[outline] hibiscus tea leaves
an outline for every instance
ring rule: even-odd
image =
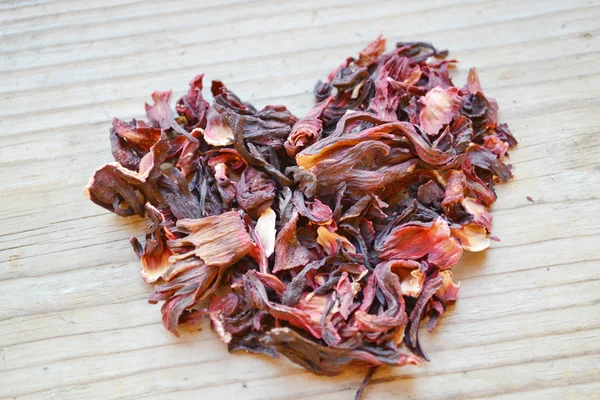
[[[379,366],[417,365],[428,359],[419,342],[419,328],[424,320],[430,332],[451,303],[457,300],[460,285],[454,282],[451,269],[466,251],[483,251],[498,237],[491,236],[492,216],[488,210],[496,198],[493,186],[512,178],[512,166],[504,164],[508,150],[518,144],[506,124],[498,122],[498,102],[484,94],[477,72],[472,69],[463,88],[454,85],[449,74],[456,61],[446,59],[448,52],[425,42],[402,42],[385,54],[386,39],[380,36],[355,57],[349,57],[314,86],[315,102],[306,115],[297,118],[284,105],[269,105],[260,110],[243,101],[220,81],[211,82],[212,105],[202,95],[204,74],[198,74],[172,110],[170,91],[152,93],[154,105],[146,105],[147,121],[114,119],[109,139],[115,161],[96,170],[84,192],[95,203],[121,216],[140,215],[149,219],[144,243],[133,237],[131,242],[141,261],[143,279],[155,285],[148,302],[162,302],[163,325],[177,336],[180,324],[194,324],[208,316],[215,331],[231,352],[243,350],[276,358],[281,355],[319,375],[336,375],[351,363],[369,368],[357,397]]]

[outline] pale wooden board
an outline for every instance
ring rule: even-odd
[[[222,79],[244,99],[260,105],[283,102],[300,116],[310,107],[312,84],[383,31],[390,40],[426,40],[449,50],[461,62],[453,77],[461,85],[470,66],[477,66],[485,92],[499,101],[502,121],[508,122],[521,144],[511,155],[516,178],[497,189],[499,200],[494,206],[494,233],[503,240],[484,253],[467,255],[454,270],[461,283],[461,299],[442,319],[436,332],[421,336],[432,362],[420,368],[380,368],[365,393],[365,398],[458,399],[600,399],[600,147],[600,3],[596,1],[409,1],[309,0],[299,2],[219,0],[166,2],[141,0],[78,1],[24,0],[0,3],[0,398],[105,399],[153,398],[158,399],[276,399],[303,398],[352,399],[364,375],[354,368],[336,378],[315,377],[285,360],[275,362],[255,355],[229,355],[207,324],[187,330],[178,340],[161,327],[159,308],[145,303],[151,287],[143,283],[127,238],[143,231],[144,222],[136,218],[120,219],[89,203],[81,191],[95,167],[111,160],[107,131],[112,117],[143,117],[143,105],[153,90],[172,88],[176,98],[195,74],[205,71],[208,79]]]

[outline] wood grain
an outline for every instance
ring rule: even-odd
[[[283,102],[300,116],[311,106],[313,83],[383,31],[391,43],[397,40],[426,40],[451,51],[451,56],[461,61],[453,76],[457,85],[464,82],[469,66],[477,66],[486,93],[499,101],[502,121],[508,122],[521,144],[511,155],[516,179],[497,188],[499,199],[494,208],[494,234],[502,239],[483,254],[468,254],[455,269],[461,283],[461,300],[441,319],[438,330],[421,338],[432,362],[420,368],[380,368],[365,393],[365,398],[458,399],[596,399],[600,397],[600,201],[600,97],[600,3],[596,1],[451,0],[410,2],[349,0],[286,2],[270,0],[187,1],[111,0],[103,1],[0,0],[0,262],[0,398],[65,399],[158,399],[227,398],[244,399],[352,399],[364,375],[354,368],[335,378],[315,377],[285,360],[275,362],[258,356],[229,355],[207,324],[189,328],[178,340],[162,328],[158,306],[149,306],[145,300],[151,288],[140,279],[138,263],[127,238],[143,232],[144,222],[136,217],[121,219],[89,203],[81,190],[96,167],[111,160],[107,131],[112,117],[142,117],[143,105],[153,90],[172,88],[177,96],[185,91],[189,80],[200,71],[223,80],[242,97],[258,105]]]

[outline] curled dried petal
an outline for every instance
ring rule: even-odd
[[[116,118],[114,118],[112,124],[114,132],[121,138],[126,140],[128,144],[136,149],[145,153],[149,151],[152,146],[161,138],[161,130],[147,125],[144,123],[133,120],[131,123],[127,123]]]
[[[378,303],[385,305],[385,309],[381,308],[381,311],[376,314],[371,314],[367,312],[368,307],[364,307],[364,302],[354,315],[358,327],[362,332],[385,333],[391,330],[394,337],[395,342],[400,343],[407,319],[405,311],[405,306],[401,291],[401,286],[399,277],[391,271],[391,263],[379,263],[373,272],[374,282],[377,288],[384,297]],[[374,300],[368,299],[367,304]]]
[[[260,215],[257,221],[256,225],[255,230],[264,249],[265,254],[266,258],[273,254],[275,248],[276,232],[275,226],[276,224],[276,215],[274,211],[269,207]]]
[[[143,279],[148,283],[156,282],[169,268],[169,264],[168,260],[172,253],[167,244],[167,239],[174,239],[173,234],[165,227],[166,223],[164,214],[147,202],[145,209],[150,219],[149,226],[146,237],[146,242],[140,256],[141,260],[141,274]],[[142,247],[134,236],[131,241],[134,248]]]
[[[478,252],[487,249],[490,245],[490,240],[487,236],[487,232],[485,228],[479,225],[471,223],[458,228],[451,228],[452,234],[460,243],[465,250],[472,252]]]
[[[234,139],[232,130],[229,126],[223,119],[220,113],[216,111],[214,107],[210,107],[206,115],[207,121],[206,129],[204,131],[204,139],[209,145],[218,146],[226,146],[232,144]]]
[[[509,147],[509,143],[502,140],[496,136],[485,136],[483,147],[489,150],[496,155],[499,160],[503,159]]]
[[[473,217],[472,221],[476,224],[485,228],[488,233],[492,230],[492,223],[493,217],[487,210],[484,204],[478,200],[468,197],[461,201],[461,203],[467,213],[468,213]]]
[[[408,335],[404,338],[407,344],[414,351],[425,359],[430,361],[421,348],[418,338],[418,331],[421,320],[424,314],[425,307],[429,301],[443,285],[443,278],[438,276],[438,277],[431,279],[426,282],[422,291],[409,317]]]
[[[200,205],[196,197],[191,194],[188,183],[182,173],[178,169],[174,168],[158,182],[159,189],[164,201],[169,207],[173,215],[178,219],[192,218],[198,218],[202,216]]]
[[[111,152],[115,161],[127,169],[134,171],[138,171],[141,158],[138,154],[127,141],[118,135],[114,129],[111,129],[110,134]]]
[[[185,136],[189,140],[193,142],[197,142],[197,139],[192,136],[178,124],[175,120],[169,104],[171,94],[171,90],[166,91],[156,91],[152,93],[152,98],[155,104],[153,105],[145,104],[146,113],[149,119],[154,126],[159,128],[164,131],[171,129]]]
[[[214,167],[214,175],[216,182],[216,186],[219,192],[224,205],[228,208],[230,204],[236,197],[236,183],[230,179],[230,172],[228,166],[224,163],[217,163]]]
[[[344,196],[351,200],[356,201],[365,195],[371,193],[382,193],[387,185],[400,180],[412,172],[416,164],[416,159],[405,157],[395,164],[388,164],[385,157],[391,154],[391,148],[384,143],[373,140],[361,141],[350,147],[336,146],[336,149],[331,149],[327,157],[311,168],[311,172],[316,176],[319,184],[319,195],[324,199],[328,200],[335,194],[336,186],[342,180],[346,185],[346,191]]]
[[[206,113],[209,107],[208,102],[202,97],[203,81],[204,74],[199,74],[190,81],[187,94],[181,97],[176,104],[176,110],[179,115],[185,116],[187,121],[186,126],[190,130],[197,128],[204,128],[206,125]]]
[[[316,374],[332,376],[340,373],[348,365],[354,363],[373,366],[387,365],[400,366],[411,364],[420,365],[418,357],[400,352],[396,349],[365,348],[361,349],[339,349],[323,346],[302,336],[289,328],[274,328],[261,338],[261,343],[272,347],[295,363],[300,365]]]
[[[287,270],[306,265],[310,260],[310,252],[304,247],[300,243],[297,238],[296,233],[297,224],[299,217],[298,212],[294,209],[288,221],[281,228],[277,236],[275,246],[275,258],[273,270],[274,273],[283,270]]]
[[[214,266],[203,265],[197,268],[191,269],[179,275],[167,283],[155,286],[155,291],[149,296],[149,302],[154,303],[165,300],[165,302],[161,308],[162,317],[164,327],[178,337],[177,327],[184,312],[192,311],[195,304],[204,300],[213,293],[217,288],[222,276],[221,271],[218,267]]]
[[[286,174],[293,176],[294,183],[298,185],[298,189],[303,193],[305,197],[310,199],[314,197],[318,189],[318,182],[316,176],[311,172],[307,170],[304,170],[296,166],[286,168]]]
[[[403,259],[410,260],[416,260],[427,256],[427,261],[431,264],[435,265],[441,269],[449,268],[456,263],[462,254],[462,248],[458,242],[452,237],[449,226],[442,217],[439,217],[430,223],[411,222],[394,228],[388,235],[382,238],[378,238],[378,242],[375,247],[378,252],[380,259],[385,260]]]
[[[460,283],[456,284],[452,281],[453,273],[449,270],[443,270],[445,271],[440,271],[438,276],[442,277],[442,287],[439,288],[435,294],[436,298],[445,303],[458,300],[458,292],[460,287]]]
[[[227,344],[230,343],[234,334],[238,334],[251,328],[253,320],[253,313],[249,312],[248,306],[243,297],[234,293],[230,293],[224,296],[215,297],[211,303],[209,309],[209,315],[213,328],[218,334],[222,341]]]
[[[356,249],[349,240],[345,237],[336,233],[334,229],[330,226],[320,226],[317,230],[317,241],[323,248],[326,254],[335,254],[338,250],[338,243],[339,241],[345,250],[351,253],[356,253]]]
[[[504,182],[508,181],[512,177],[512,173],[509,167],[501,162],[494,153],[472,142],[467,149],[467,153],[473,165],[483,169],[489,170],[497,176]]]
[[[387,262],[391,271],[398,275],[400,279],[400,287],[402,295],[417,298],[421,292],[425,279],[425,269],[421,263],[409,260],[392,260]]]
[[[267,209],[271,206],[276,196],[276,183],[265,174],[254,168],[249,166],[244,171],[237,185],[236,199],[240,207],[246,211],[252,218],[256,219]]]
[[[463,200],[467,184],[465,174],[459,170],[450,170],[446,179],[446,185],[443,200],[441,204],[447,214],[452,216],[454,213],[453,207],[454,208],[455,204],[459,203]]]
[[[478,199],[488,206],[492,204],[496,199],[496,195],[492,189],[479,177],[475,171],[474,167],[470,158],[466,158],[463,164],[462,170],[466,178],[465,182],[468,189],[474,193]]]
[[[334,133],[310,146],[296,156],[296,162],[302,169],[310,169],[324,160],[328,160],[334,151],[357,145],[365,141],[376,140],[383,142],[403,138],[409,141],[415,154],[422,160],[431,165],[440,165],[450,163],[456,156],[450,152],[444,153],[430,146],[423,137],[417,133],[413,125],[405,122],[386,123],[367,113],[353,112],[345,115],[339,122]],[[349,132],[345,132],[348,126],[362,121],[377,125],[372,128]]]
[[[246,292],[251,292],[255,303],[259,309],[267,309],[276,318],[288,322],[292,325],[310,332],[315,338],[322,338],[321,325],[321,321],[327,301],[326,296],[308,296],[305,292],[300,298],[297,304],[293,307],[288,306],[273,302],[269,299],[264,285],[258,277],[255,271],[251,271],[244,275],[244,284]]]
[[[305,200],[301,191],[295,191],[293,195],[292,201],[300,215],[307,218],[311,222],[318,225],[327,225],[332,223],[333,211],[326,205],[316,198],[311,202]]]
[[[458,89],[453,87],[446,89],[440,87],[436,87],[431,90],[422,98],[418,101],[421,107],[420,116],[421,125],[427,134],[432,135],[437,135],[443,126],[450,123],[454,117],[458,114],[461,104],[461,100],[458,94]]]
[[[368,66],[376,62],[379,57],[385,49],[386,43],[386,39],[380,33],[377,38],[366,47],[359,53],[359,59],[355,62],[359,66]]]
[[[180,169],[183,175],[187,177],[192,173],[197,171],[200,154],[199,150],[200,148],[200,142],[198,141],[194,142],[187,140],[182,147],[179,159],[177,162],[176,167]],[[193,129],[190,133],[190,135],[197,139],[201,138],[202,133],[202,129]]]
[[[199,219],[182,219],[177,221],[176,225],[179,231],[188,235],[179,239],[171,240],[167,243],[172,249],[190,246],[194,246],[194,250],[188,253],[178,254],[171,257],[172,263],[192,256],[196,256],[203,260],[207,266],[216,266],[220,268],[227,268],[253,249],[255,245],[247,231],[239,213],[234,211],[230,211],[217,216],[211,216]]]
[[[116,163],[110,163],[96,170],[84,190],[84,194],[92,201],[100,206],[121,216],[128,216],[136,214],[143,216],[145,203],[149,202],[154,205],[158,205],[161,197],[157,187],[157,182],[162,174],[160,167],[168,155],[168,143],[160,139],[140,161],[139,172],[129,170]]]
[[[306,116],[295,123],[284,145],[288,155],[293,158],[300,151],[320,139],[323,127],[323,123],[320,119],[321,115],[333,100],[332,96],[315,105]]]
[[[439,206],[444,198],[445,192],[441,190],[441,189],[435,181],[431,180],[426,183],[420,186],[417,193],[417,198],[422,204],[435,207]]]

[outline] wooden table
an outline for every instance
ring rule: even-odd
[[[454,269],[461,285],[461,300],[443,317],[435,333],[421,335],[432,362],[420,368],[380,368],[364,395],[368,398],[454,399],[475,398],[514,399],[600,399],[600,161],[600,9],[598,1],[409,1],[307,0],[298,3],[271,1],[169,1],[110,0],[102,1],[4,0],[0,2],[0,300],[0,398],[105,399],[153,398],[158,399],[294,399],[301,398],[352,399],[364,373],[352,369],[335,379],[315,377],[287,361],[241,354],[229,355],[207,324],[189,330],[178,340],[161,326],[159,307],[146,304],[151,287],[140,279],[138,262],[129,245],[129,236],[142,234],[145,223],[137,218],[121,219],[90,203],[81,191],[95,167],[111,160],[108,135],[111,117],[143,117],[143,104],[154,89],[174,88],[174,98],[185,92],[189,80],[199,72],[224,80],[240,97],[261,105],[283,102],[300,116],[310,107],[312,85],[346,57],[355,54],[382,30],[392,44],[397,40],[425,40],[451,50],[451,57],[461,60],[454,81],[462,86],[469,66],[477,66],[486,93],[499,101],[502,121],[508,122],[521,144],[511,155],[516,179],[497,188],[499,199],[494,208],[494,234],[502,239],[486,252],[468,256]]]

